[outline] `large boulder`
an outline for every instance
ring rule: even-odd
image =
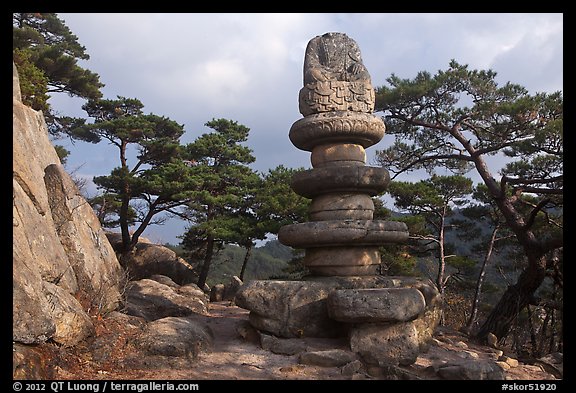
[[[177,256],[175,252],[166,247],[152,243],[146,239],[141,237],[133,250],[128,254],[122,255],[120,259],[122,264],[131,280],[138,280],[150,277],[154,275],[161,275],[169,277],[176,283],[180,285],[196,282],[198,280],[198,276],[189,264],[183,259]],[[107,237],[115,250],[120,251],[122,242],[120,233],[107,233]]]
[[[227,301],[234,301],[236,294],[242,285],[243,283],[238,276],[232,276],[229,282],[225,284],[221,283],[213,285],[210,291],[210,302]]]
[[[63,289],[51,283],[44,283],[45,292],[50,301],[51,305],[50,314],[55,322],[55,331],[53,336],[51,337],[54,341],[67,346],[73,346],[96,333],[91,319],[83,309],[81,304],[75,298],[71,296]]]
[[[429,280],[407,277],[368,276],[362,277],[314,277],[304,281],[255,280],[242,285],[236,295],[235,301],[237,306],[250,310],[249,321],[256,329],[268,332],[281,337],[335,337],[344,335],[353,324],[361,320],[370,323],[396,320],[401,321],[412,320],[420,345],[426,344],[439,321],[441,297]],[[363,305],[361,299],[368,296],[376,309],[371,311]],[[409,310],[404,311],[394,307],[393,301],[399,301],[410,305]],[[337,310],[333,307],[339,304],[348,310]],[[329,297],[334,304],[331,311]]]
[[[410,365],[416,361],[419,351],[419,342],[417,330],[412,322],[402,322],[404,323],[383,324],[379,323],[369,324],[362,324],[352,328],[350,336],[350,346],[352,351],[361,355],[363,359],[366,363],[380,366],[391,365]]]
[[[186,357],[191,360],[196,358],[200,352],[207,352],[211,350],[213,343],[213,334],[209,327],[196,320],[183,317],[165,317],[148,323],[144,331],[136,340],[136,345],[149,355],[153,355],[177,357]]]
[[[124,278],[113,249],[108,241],[97,217],[91,207],[80,194],[75,184],[61,165],[51,164],[45,168],[45,174],[44,179],[48,193],[48,199],[52,215],[60,241],[68,257],[69,262],[77,279],[79,290],[95,304],[101,304],[101,313],[106,313],[116,309],[120,300],[119,286]]]
[[[475,359],[473,360],[464,360],[457,362],[448,362],[440,366],[437,371],[437,375],[443,379],[452,380],[505,380],[505,372],[498,364],[492,361]]]
[[[54,148],[50,142],[47,128],[43,115],[22,103],[17,72],[13,65],[13,294],[13,341],[26,344],[36,344],[51,340],[64,345],[74,345],[94,332],[88,312],[104,314],[118,307],[120,296],[120,284],[123,276],[121,267],[94,213],[62,166]]]
[[[325,300],[333,287],[327,283],[296,281],[265,281],[255,280],[243,285],[236,294],[235,301],[237,306],[250,310],[249,318],[250,322],[256,329],[268,332],[278,336],[290,338],[306,336],[311,337],[334,337],[342,334],[341,324],[329,318]]]
[[[193,314],[200,314],[204,315],[208,314],[206,296],[198,287],[193,284],[189,284],[184,286],[172,287],[151,279],[141,279],[143,280],[133,281],[128,284],[126,291],[126,297],[125,312],[130,315],[141,317],[148,321],[152,321],[170,316],[176,316],[181,317]]]
[[[331,318],[343,322],[403,322],[415,319],[424,312],[426,304],[423,294],[418,290],[414,288],[370,288],[368,289],[344,289],[336,290],[329,294],[328,299],[328,312]]]
[[[331,350],[311,351],[302,353],[299,358],[299,363],[302,364],[314,365],[324,367],[340,367],[357,360],[357,355],[350,351],[339,349],[329,349]]]

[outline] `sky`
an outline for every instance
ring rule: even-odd
[[[563,14],[517,13],[510,14],[454,13],[257,13],[253,14],[167,13],[63,13],[58,15],[85,46],[90,59],[79,64],[100,75],[104,98],[114,99],[118,96],[137,98],[145,105],[144,112],[164,116],[184,125],[185,133],[181,140],[185,145],[211,130],[203,125],[213,119],[224,118],[236,121],[250,129],[248,144],[256,158],[253,169],[264,173],[279,165],[310,168],[310,153],[299,150],[289,142],[288,133],[291,125],[302,117],[298,110],[298,93],[302,86],[304,51],[309,40],[327,32],[342,32],[357,41],[374,87],[385,85],[391,73],[403,78],[412,78],[420,71],[434,72],[447,69],[451,58],[474,69],[491,69],[497,72],[497,81],[502,84],[510,81],[526,87],[531,93],[563,90]],[[71,151],[66,168],[77,176],[91,180],[93,176],[106,175],[119,164],[117,149],[103,142],[97,145],[63,139],[55,142]],[[151,226],[142,234],[153,242],[178,244],[187,224],[175,218],[160,226]],[[53,108],[62,115],[87,117],[81,106],[85,101],[58,93],[49,100]],[[392,138],[385,135],[382,141],[367,150],[368,165],[373,164],[374,153],[392,143]],[[99,191],[90,183],[86,192],[92,197]],[[416,180],[409,177],[398,177],[397,180]]]

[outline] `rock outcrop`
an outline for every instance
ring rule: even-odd
[[[197,281],[198,277],[196,273],[186,261],[176,255],[176,253],[168,248],[161,245],[154,244],[145,238],[141,237],[133,250],[128,255],[123,255],[120,259],[121,264],[130,280],[137,280],[149,278],[154,275],[161,275],[166,276],[173,280],[176,284],[181,285],[192,283]],[[110,243],[115,250],[119,250],[122,242],[120,233],[113,233],[109,232],[106,235]]]
[[[225,301],[234,301],[236,294],[240,288],[243,284],[242,280],[236,276],[232,276],[229,282],[225,284],[221,283],[213,285],[210,291],[210,302]]]
[[[171,316],[184,317],[195,313],[204,315],[208,313],[207,308],[207,304],[208,300],[205,294],[194,284],[188,284],[184,286],[175,285],[171,286],[152,279],[141,279],[143,280],[131,281],[126,288],[125,312],[129,315],[141,317],[148,321],[152,321]],[[162,276],[154,276],[155,278],[165,282],[166,277]]]
[[[63,345],[75,345],[95,332],[88,312],[104,314],[117,308],[120,300],[119,284],[122,277],[122,270],[95,214],[62,166],[54,148],[50,142],[43,114],[32,109],[22,103],[16,66],[13,66],[13,342],[27,344],[36,344],[51,340]]]

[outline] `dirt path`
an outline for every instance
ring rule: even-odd
[[[162,380],[320,380],[374,379],[361,372],[350,376],[342,375],[340,368],[303,365],[298,363],[298,355],[281,355],[262,349],[256,336],[247,340],[239,336],[238,325],[248,320],[248,311],[232,305],[228,302],[209,303],[209,315],[196,317],[212,329],[214,337],[212,352],[202,353],[195,359],[167,357],[145,357],[130,344],[137,335],[141,332],[141,328],[119,324],[106,326],[100,340],[105,343],[107,355],[105,361],[97,361],[88,347],[85,351],[63,352],[59,353],[60,361],[53,379]],[[441,335],[427,352],[420,354],[416,363],[410,366],[410,373],[422,379],[439,379],[431,369],[433,364],[439,362],[462,361],[463,344],[459,341],[465,339],[454,333]],[[521,365],[507,371],[507,379],[549,380],[555,378],[550,374],[545,372],[536,366]],[[345,340],[309,338],[303,338],[307,351],[339,348],[348,349]],[[475,353],[474,357],[480,359],[487,358],[490,354],[490,348],[469,344],[465,351]]]
[[[262,380],[303,379],[344,379],[338,368],[325,368],[298,364],[298,355],[287,356],[270,352],[261,348],[259,344],[242,339],[236,329],[241,320],[248,320],[248,311],[235,306],[230,306],[228,302],[210,303],[209,309],[210,315],[205,321],[214,333],[214,344],[212,352],[200,354],[196,360],[185,369],[151,371],[144,379],[166,378],[171,379],[217,379],[234,380],[239,379]],[[326,349],[340,344],[336,340],[308,339],[306,343],[309,349]]]
[[[248,311],[232,305],[228,302],[209,303],[209,315],[195,317],[211,328],[214,338],[212,351],[208,353],[200,353],[196,359],[143,356],[131,343],[141,331],[141,327],[129,326],[124,323],[109,323],[102,329],[99,341],[104,343],[98,352],[106,352],[106,361],[97,361],[90,347],[73,350],[61,350],[58,356],[54,379],[163,380],[230,380],[347,379],[351,378],[342,376],[337,367],[328,368],[298,364],[298,355],[281,355],[262,349],[257,339],[251,340],[242,339],[237,331],[238,324],[248,320]],[[306,350],[316,350],[345,347],[345,343],[340,340],[306,338]]]

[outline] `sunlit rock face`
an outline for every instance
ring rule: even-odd
[[[95,333],[89,313],[105,314],[117,308],[120,298],[121,269],[114,252],[104,233],[95,214],[62,166],[49,138],[43,114],[22,103],[17,68],[13,66],[13,333],[14,343],[37,344],[50,340],[62,345],[75,345]]]

